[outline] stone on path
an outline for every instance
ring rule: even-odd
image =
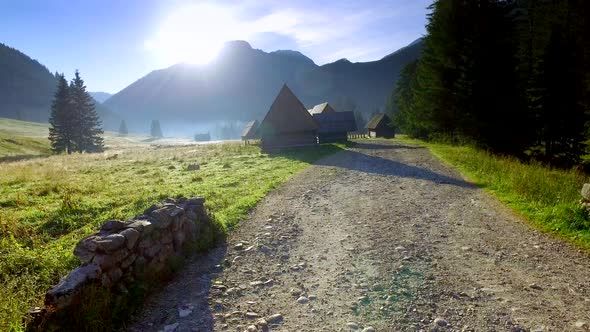
[[[438,326],[443,327],[448,325],[448,323],[445,319],[441,318],[437,318],[434,320],[434,324]]]
[[[297,303],[301,304],[305,304],[309,302],[309,299],[303,296],[302,296],[297,299]]]
[[[267,318],[268,323],[273,324],[280,324],[282,323],[284,319],[282,315],[280,314],[273,314]]]
[[[164,332],[172,332],[176,330],[178,328],[179,324],[180,323],[175,323],[173,324],[172,324],[164,326]]]
[[[178,310],[180,319],[181,318],[184,318],[188,316],[192,313],[192,310],[188,308],[179,308]]]
[[[357,330],[359,329],[359,325],[357,323],[353,322],[349,322],[346,324],[347,328],[348,328],[352,330]]]

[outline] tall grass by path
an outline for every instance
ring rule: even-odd
[[[101,223],[110,218],[126,219],[142,212],[151,205],[168,197],[191,196],[203,196],[210,211],[226,231],[236,226],[252,207],[271,190],[317,159],[341,149],[333,145],[272,155],[262,153],[258,147],[234,143],[224,144],[155,147],[147,145],[115,146],[104,154],[84,154],[60,155],[15,162],[0,162],[0,332],[22,329],[22,316],[31,308],[42,303],[42,295],[79,262],[72,252],[75,245],[81,238],[97,230]],[[187,171],[189,163],[201,164],[199,171]],[[116,151],[117,157],[111,158]]]
[[[580,192],[583,184],[590,182],[590,177],[578,171],[572,170],[553,169],[536,162],[525,163],[513,157],[498,156],[472,146],[427,142],[401,137],[402,141],[421,145],[426,147],[436,156],[443,161],[459,170],[465,177],[476,185],[491,193],[508,206],[526,218],[530,224],[540,230],[556,235],[585,249],[590,249],[590,219],[579,203],[581,196]]]

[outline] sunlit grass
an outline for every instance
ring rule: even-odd
[[[590,182],[590,177],[580,172],[573,170],[552,169],[537,162],[524,163],[513,157],[498,156],[471,146],[459,146],[446,144],[426,142],[402,138],[403,141],[419,144],[428,148],[431,152],[442,160],[458,169],[467,179],[491,193],[504,203],[523,216],[535,227],[543,231],[551,233],[574,243],[583,248],[590,249],[590,222],[587,215],[580,206],[579,202],[581,198],[580,191],[584,183]]]
[[[271,156],[261,152],[257,147],[233,143],[225,144],[156,147],[147,145],[113,146],[103,154],[85,154],[63,155],[0,164],[0,330],[5,331],[21,325],[23,313],[42,302],[42,294],[78,263],[72,253],[75,243],[84,236],[95,231],[104,220],[111,218],[130,218],[167,197],[189,196],[204,196],[209,209],[225,230],[231,229],[269,191],[315,160],[339,149],[333,145],[290,152]],[[192,163],[200,164],[200,171],[188,171],[187,166]]]

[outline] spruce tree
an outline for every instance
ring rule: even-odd
[[[82,152],[100,152],[104,150],[104,142],[102,137],[103,133],[101,121],[96,111],[94,102],[90,94],[86,91],[86,87],[77,70],[76,69],[75,75],[70,84],[70,95],[71,101],[76,117],[76,121],[77,129],[74,134],[74,138],[76,145],[77,151]]]
[[[152,120],[151,124],[150,133],[151,136],[154,137],[158,138],[163,137],[163,135],[161,129],[159,120]]]
[[[125,120],[122,120],[120,124],[119,131],[118,131],[120,136],[127,136],[128,134],[128,128],[127,128]]]
[[[76,144],[74,142],[74,132],[76,129],[76,123],[72,105],[70,101],[70,96],[68,83],[63,74],[56,74],[57,82],[57,87],[51,107],[51,112],[49,120],[50,125],[49,132],[49,139],[51,143],[52,150],[57,153],[67,152],[69,154],[75,151]]]

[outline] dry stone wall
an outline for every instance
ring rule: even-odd
[[[203,198],[181,198],[167,200],[163,203],[151,207],[141,215],[129,220],[109,220],[104,223],[98,232],[81,240],[74,249],[74,253],[83,263],[67,275],[52,289],[46,293],[45,308],[37,310],[34,326],[44,325],[53,316],[59,316],[59,312],[66,312],[81,303],[84,292],[88,287],[100,287],[111,290],[118,294],[126,294],[128,289],[137,283],[156,278],[170,265],[173,260],[184,256],[192,243],[197,243],[202,236],[211,236],[212,222],[208,215]]]

